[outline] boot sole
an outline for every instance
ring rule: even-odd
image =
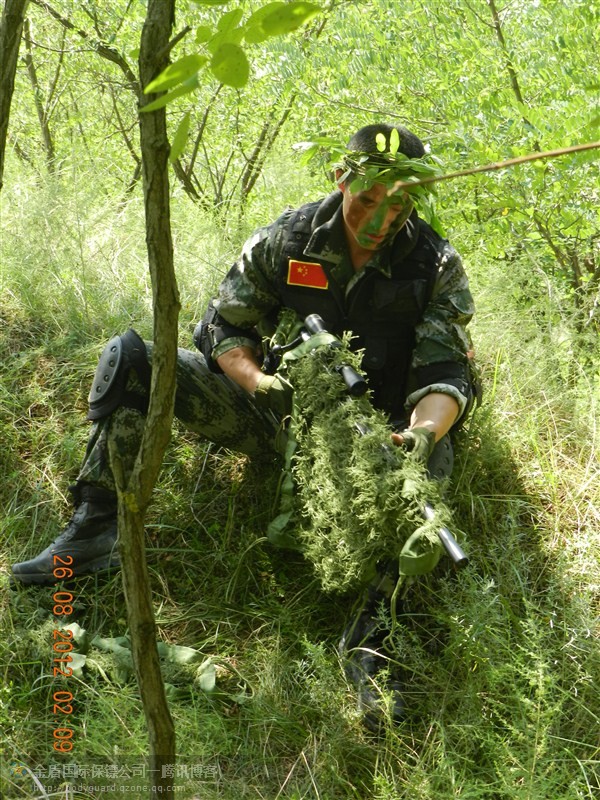
[[[53,585],[65,581],[71,581],[92,574],[99,574],[114,571],[120,569],[120,560],[118,556],[112,558],[107,562],[106,555],[89,562],[85,567],[79,569],[76,574],[67,579],[59,579],[44,573],[11,573],[11,585]]]

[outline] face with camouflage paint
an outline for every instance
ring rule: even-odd
[[[408,194],[404,192],[388,195],[388,187],[381,183],[374,183],[371,188],[352,193],[350,189],[350,181],[345,181],[339,185],[343,195],[342,211],[348,240],[352,248],[358,247],[364,251],[373,251],[379,249],[392,239],[406,222],[414,207],[412,200]]]

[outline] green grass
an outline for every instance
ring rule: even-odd
[[[407,720],[376,738],[363,729],[335,650],[353,596],[325,596],[301,557],[272,549],[263,538],[272,514],[277,475],[266,466],[206,445],[177,427],[148,518],[148,557],[160,640],[196,648],[217,667],[216,691],[206,694],[191,667],[168,671],[180,761],[218,769],[218,777],[177,797],[351,800],[593,800],[600,792],[597,609],[600,540],[598,435],[594,425],[599,396],[597,368],[578,368],[568,321],[544,298],[523,295],[519,276],[536,265],[479,265],[476,249],[466,252],[480,314],[473,331],[486,384],[486,403],[460,437],[451,501],[457,527],[465,532],[472,566],[455,575],[445,562],[408,592],[396,637],[398,663],[406,684]],[[91,647],[82,676],[67,681],[76,703],[73,719],[76,743],[73,759],[53,753],[51,698],[61,685],[50,674],[54,620],[51,588],[9,589],[9,565],[36,552],[54,536],[69,515],[67,488],[76,471],[88,431],[84,419],[89,381],[104,339],[131,324],[150,335],[150,293],[144,266],[142,212],[137,199],[118,213],[94,199],[90,188],[75,183],[69,196],[57,187],[28,185],[25,178],[4,188],[0,265],[0,442],[1,586],[0,693],[3,799],[41,797],[30,779],[11,775],[10,763],[92,763],[103,758],[139,758],[147,751],[147,736],[136,687],[109,655]],[[179,197],[174,199],[174,232],[182,298],[181,345],[189,346],[189,331],[247,229],[222,232]],[[81,580],[75,586],[74,620],[91,633],[113,638],[126,632],[124,600],[119,575]],[[245,226],[275,215],[285,204],[273,189],[248,215]]]

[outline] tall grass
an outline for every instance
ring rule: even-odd
[[[277,474],[267,466],[209,446],[177,428],[148,519],[148,553],[160,640],[196,648],[216,669],[216,690],[204,692],[193,670],[166,668],[181,763],[205,765],[203,784],[177,794],[187,798],[294,798],[404,800],[592,800],[599,795],[600,663],[595,615],[599,581],[598,381],[592,370],[578,368],[568,319],[562,319],[542,292],[533,299],[522,294],[522,279],[537,267],[525,259],[512,265],[480,263],[475,248],[464,252],[480,310],[474,334],[486,387],[486,403],[460,437],[451,501],[457,526],[466,533],[472,566],[457,576],[445,563],[408,591],[396,636],[397,666],[406,687],[407,721],[374,737],[363,728],[336,653],[337,642],[353,596],[325,597],[301,557],[271,549],[263,537],[272,513]],[[4,189],[0,253],[0,438],[0,488],[2,588],[0,723],[2,742],[2,798],[42,797],[30,778],[16,775],[10,764],[56,764],[142,757],[147,736],[133,678],[111,655],[90,646],[81,676],[71,678],[76,746],[72,757],[52,750],[51,696],[59,687],[51,673],[52,589],[8,588],[9,565],[36,552],[56,534],[68,515],[67,487],[77,469],[86,437],[85,400],[98,353],[105,339],[130,325],[150,336],[150,290],[146,274],[141,202],[135,196],[125,208],[96,197],[91,180],[40,184],[23,175]],[[225,230],[178,195],[173,198],[174,237],[182,298],[181,344],[189,347],[189,331],[248,230],[284,208],[284,186],[267,174],[261,195],[242,222]],[[119,576],[79,580],[72,620],[93,635],[116,638],[127,631]]]

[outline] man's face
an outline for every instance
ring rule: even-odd
[[[401,192],[388,196],[388,188],[383,184],[374,184],[370,189],[353,193],[350,190],[348,181],[339,185],[343,195],[342,209],[347,235],[365,250],[376,250],[380,248],[394,236],[406,222],[413,209],[412,200],[407,193]]]

